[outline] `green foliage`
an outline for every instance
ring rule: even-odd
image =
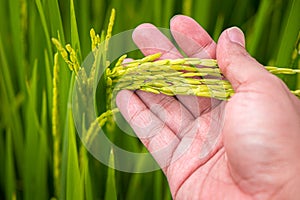
[[[109,164],[111,167],[112,168],[108,168],[108,172],[106,184],[105,196],[105,200],[116,200],[117,198],[117,193],[116,188],[115,177],[114,162],[115,162],[114,158],[114,154],[113,150],[111,150],[109,158]]]
[[[113,34],[134,28],[141,23],[150,22],[158,26],[167,28],[171,17],[176,14],[186,14],[194,17],[216,40],[223,29],[235,25],[240,27],[246,32],[247,46],[253,56],[266,65],[272,65],[283,67],[300,68],[299,54],[292,59],[292,55],[296,48],[299,52],[299,44],[296,43],[300,28],[300,0],[294,0],[228,0],[224,1],[212,0],[167,0],[163,1],[155,0],[151,1],[93,0],[52,0],[48,1],[44,0],[8,0],[0,3],[0,139],[0,199],[106,199],[171,199],[166,179],[161,171],[141,174],[133,174],[116,171],[105,166],[91,156],[84,148],[76,133],[70,106],[75,75],[70,71],[63,59],[59,56],[57,63],[59,67],[57,93],[58,91],[58,116],[59,148],[60,154],[54,155],[53,145],[56,139],[52,135],[53,82],[54,56],[56,50],[51,41],[52,37],[56,38],[63,44],[69,43],[73,47],[80,62],[89,54],[90,48],[89,29],[94,28],[99,33],[107,28],[111,8],[116,8],[116,18]],[[146,151],[137,139],[121,134],[121,130],[115,127],[115,134],[111,138],[115,144],[123,148],[137,152]],[[299,88],[300,82],[299,76],[292,79],[282,76],[291,89]],[[58,184],[55,183],[53,160],[56,155],[60,158]],[[115,161],[112,152],[109,159],[112,165]]]

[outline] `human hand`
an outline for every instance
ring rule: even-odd
[[[237,28],[231,28],[224,31],[221,35],[217,45],[203,29],[193,20],[185,16],[175,16],[171,22],[171,31],[178,45],[188,57],[211,58],[217,58],[219,66],[223,74],[231,83],[236,93],[227,101],[219,101],[214,99],[189,96],[180,96],[172,97],[161,94],[158,95],[141,91],[134,92],[126,90],[121,91],[117,96],[117,104],[122,114],[132,127],[138,136],[162,168],[168,180],[172,195],[174,199],[298,199],[300,195],[300,161],[299,157],[300,149],[300,101],[292,94],[281,80],[268,72],[254,59],[246,52],[243,33]],[[181,56],[179,52],[166,37],[161,34],[153,25],[143,24],[136,29],[133,35],[134,41],[145,55],[159,52],[163,53],[162,58],[176,58]],[[183,38],[191,38],[193,42],[188,41]]]

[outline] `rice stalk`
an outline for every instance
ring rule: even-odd
[[[95,31],[93,28],[90,30],[91,46],[92,51],[94,51],[97,46],[101,43],[101,39],[98,33],[97,35]]]
[[[141,90],[157,94],[161,93],[172,96],[177,95],[191,95],[216,98],[222,100],[230,98],[235,93],[230,83],[225,78],[218,67],[216,60],[212,59],[188,58],[183,58],[171,60],[167,59],[154,61],[159,58],[161,54],[157,53],[146,57],[123,64],[122,62],[126,56],[122,56],[117,62],[113,70],[107,69],[106,74],[108,81],[114,83],[114,87],[117,91],[122,89],[137,90]],[[270,66],[266,66],[265,69],[274,74],[279,75],[277,74],[287,75],[300,74],[300,69],[281,68]],[[299,97],[299,95],[297,90],[291,92]]]
[[[60,152],[61,136],[59,130],[59,112],[58,101],[59,95],[58,91],[59,91],[58,87],[59,83],[59,71],[58,58],[58,54],[57,52],[54,56],[54,60],[53,87],[53,92],[52,103],[53,101],[52,110],[52,126],[53,146],[53,169],[54,185],[55,195],[58,196],[60,192],[59,193],[60,183],[60,161],[61,157]]]
[[[108,26],[106,35],[105,39],[106,45],[105,44],[105,49],[106,51],[108,47],[109,39],[110,39],[112,35],[112,31],[115,19],[115,10],[114,7],[111,11],[111,13]]]
[[[104,59],[104,63],[106,60],[106,53],[108,49],[109,41],[112,35],[112,32],[115,20],[115,10],[114,7],[111,11],[111,13],[108,26],[107,31],[105,38],[105,48]],[[110,77],[106,77],[106,110],[108,111],[112,109],[110,103],[112,99],[113,90],[112,85],[112,80]],[[107,116],[107,127],[108,129],[113,130],[115,126],[115,123],[111,115]]]
[[[80,64],[77,57],[76,52],[71,46],[70,44],[66,44],[64,48],[60,42],[55,38],[52,38],[52,42],[56,47],[62,57],[67,64],[70,70],[75,72],[76,76],[77,75],[80,68]]]
[[[291,92],[300,98],[300,90],[294,90],[296,91],[291,91]]]
[[[79,64],[77,56],[75,50],[70,46],[72,45],[68,44],[66,46],[66,50],[67,50],[69,54],[70,64],[71,65],[70,68],[72,68],[76,75],[77,75],[80,68],[80,64]]]
[[[217,61],[213,59],[185,58],[171,60],[167,59],[163,60],[156,60],[162,55],[158,53],[146,57],[123,64],[124,59],[128,56],[125,55],[121,56],[113,69],[107,68],[105,72],[107,89],[106,90],[107,99],[112,100],[112,89],[115,92],[125,89],[132,90],[140,90],[157,94],[164,94],[169,96],[182,95],[193,95],[201,97],[214,98],[221,100],[227,100],[235,93],[229,81],[225,80],[225,79],[217,65]],[[113,114],[119,110],[115,108],[111,111],[111,107],[107,107],[107,111],[103,113],[93,122],[88,130],[84,140],[85,143],[90,144],[94,139],[99,128],[104,126],[109,119],[112,119]],[[270,66],[266,66],[265,69],[274,74],[284,74],[288,75],[300,73],[300,69],[281,68]],[[300,98],[300,90],[290,91]]]
[[[88,145],[86,146],[90,146],[92,141],[93,141],[100,128],[104,126],[109,118],[114,115],[113,114],[120,111],[116,108],[115,108],[111,110],[107,110],[107,111],[103,113],[92,122],[86,134],[83,139],[83,143],[86,144]]]
[[[106,53],[110,39],[112,34],[112,30],[115,18],[115,10],[112,8],[109,24],[107,29],[107,33],[104,41],[104,37],[97,34],[94,29],[90,29],[91,46],[94,56],[95,60],[92,66],[91,70],[89,74],[87,74],[85,69],[80,67],[80,64],[76,55],[76,51],[72,48],[70,44],[65,45],[65,48],[56,38],[52,38],[53,45],[54,44],[71,71],[75,72],[75,76],[78,86],[77,88],[80,94],[81,102],[85,104],[82,106],[88,106],[88,104],[92,102],[92,98],[87,98],[89,94],[92,94],[94,81],[95,81],[96,71],[100,60],[107,62],[105,53]],[[113,128],[114,122],[112,116],[113,114],[119,110],[115,109],[111,109],[111,103],[106,103],[106,109],[107,111],[103,113],[93,121],[91,119],[87,119],[88,122],[92,121],[83,139],[84,143],[87,143],[93,140],[100,127],[104,127],[104,124],[109,125]],[[109,102],[112,98],[112,81],[110,77],[107,77],[105,82],[106,86],[106,102]],[[99,45],[103,40],[105,43],[105,48],[104,52],[97,51]],[[85,116],[89,117],[92,116],[91,113],[85,113]]]

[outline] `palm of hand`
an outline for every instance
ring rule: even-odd
[[[295,104],[300,108],[300,102],[294,99],[290,100],[290,95],[280,94],[274,90],[279,87],[283,91],[288,91],[282,83],[270,75],[266,77],[272,84],[265,82],[254,84],[247,84],[237,87],[235,96],[228,102],[221,102],[213,99],[184,96],[171,97],[163,95],[156,95],[140,91],[135,92],[123,91],[118,94],[117,100],[118,106],[124,116],[129,122],[142,141],[163,169],[167,177],[173,197],[177,199],[243,199],[260,198],[264,199],[277,196],[285,187],[284,182],[294,175],[292,171],[282,178],[277,169],[289,170],[287,166],[281,166],[285,161],[290,159],[288,155],[293,155],[292,151],[286,150],[286,144],[290,144],[285,138],[282,128],[292,119],[299,119],[299,111],[297,116],[290,116],[280,124],[274,124],[278,115],[294,109]],[[180,16],[171,21],[171,30],[175,39],[184,52],[190,57],[215,58],[216,45],[205,31],[196,23],[189,18]],[[145,55],[159,52],[163,52],[163,58],[177,58],[180,54],[176,49],[155,27],[148,25],[143,25],[136,30],[133,38]],[[272,102],[278,95],[284,98],[276,104],[268,105],[264,102]],[[193,44],[185,41],[182,35],[193,39]],[[292,101],[292,105],[282,108],[283,103]],[[266,95],[262,88],[266,88],[271,91]],[[242,63],[246,65],[256,62],[250,59],[249,63]],[[291,136],[299,139],[299,134]],[[262,123],[261,118],[268,119]],[[160,149],[168,149],[161,153]],[[272,111],[274,115],[269,115]]]

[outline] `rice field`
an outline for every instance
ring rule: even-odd
[[[107,155],[102,163],[83,145],[78,128],[75,123],[72,107],[73,99],[73,90],[76,78],[76,69],[80,67],[90,52],[97,33],[100,40],[134,28],[142,23],[149,22],[159,27],[168,28],[171,17],[177,14],[184,14],[192,17],[200,23],[216,41],[223,29],[233,26],[239,26],[246,34],[247,48],[252,56],[264,65],[296,69],[300,69],[300,12],[300,0],[170,0],[160,1],[132,0],[128,1],[116,0],[88,0],[84,1],[74,0],[7,0],[0,2],[0,150],[0,199],[12,200],[17,199],[33,200],[50,199],[103,199],[107,200],[120,199],[172,199],[167,182],[161,170],[136,173],[117,170],[120,164],[113,151],[98,145],[97,149]],[[106,125],[107,135],[111,142],[125,150],[138,153],[148,152],[136,137],[124,133],[109,117],[105,119],[114,126]],[[279,74],[291,90],[300,89],[300,74],[290,75]],[[104,95],[100,85],[96,94],[98,115],[109,108],[105,100],[109,94]],[[66,52],[66,57],[72,63],[66,63],[55,41],[57,41]],[[113,7],[116,11],[113,28],[109,22]],[[141,52],[133,52],[129,55],[134,58],[142,58]],[[138,163],[130,163],[134,166],[139,167],[148,164],[142,160]]]

